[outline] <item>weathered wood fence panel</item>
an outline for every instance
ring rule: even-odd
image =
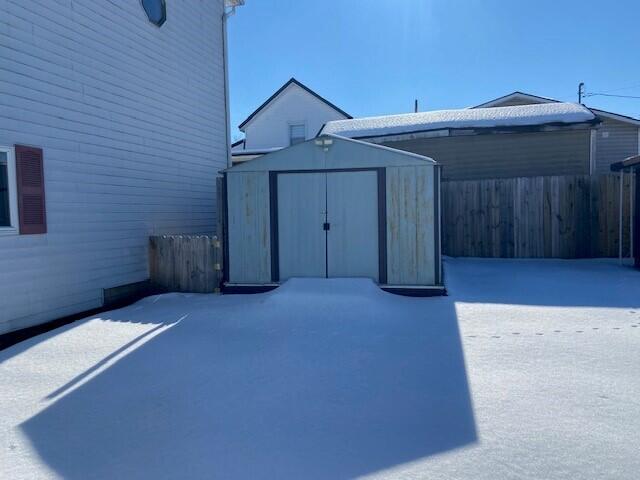
[[[618,255],[619,235],[619,177],[615,175],[585,176],[579,175],[460,181],[445,181],[442,185],[443,225],[443,254],[454,256],[575,258],[600,257],[614,257]],[[629,248],[629,213],[630,177],[626,176],[623,188],[623,253],[627,256]]]
[[[162,290],[183,292],[204,293],[218,292],[221,284],[223,261],[221,243],[216,236],[165,235],[165,236],[150,236],[149,257],[150,279],[153,286]]]

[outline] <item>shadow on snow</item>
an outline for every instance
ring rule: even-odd
[[[49,395],[57,401],[21,425],[43,461],[65,479],[102,478],[346,478],[366,474],[472,443],[476,440],[475,424],[454,306],[449,298],[414,299],[386,294],[366,280],[292,280],[274,292],[252,296],[166,295],[117,311],[116,321],[139,315],[149,318],[181,319],[88,381],[84,378],[98,367],[94,367]]]

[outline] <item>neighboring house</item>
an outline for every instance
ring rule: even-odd
[[[294,78],[291,78],[259,107],[244,120],[238,127],[245,135],[244,139],[234,143],[232,147],[233,162],[237,163],[314,138],[325,123],[334,120],[351,119],[350,115],[321,96]]]
[[[623,159],[640,153],[640,120],[627,116],[589,107],[599,118],[602,122],[595,133],[595,164],[594,169],[596,173],[609,173],[610,165]],[[518,105],[524,105],[548,103],[558,103],[557,100],[533,95],[521,92],[512,93],[484,103],[472,108],[488,108]]]
[[[168,2],[157,0],[106,2],[76,0],[63,2],[0,2],[0,62],[2,69],[0,88],[0,305],[0,334],[102,306],[114,287],[122,291],[133,291],[148,278],[147,249],[149,234],[213,233],[216,223],[216,175],[229,164],[226,110],[224,0],[209,1],[191,0]]]
[[[588,174],[593,171],[595,163],[594,139],[595,129],[600,121],[591,110],[579,104],[554,102],[548,104],[434,111],[327,122],[321,133],[334,134],[384,145],[430,157],[442,165],[442,178],[447,179],[470,179],[549,175]]]

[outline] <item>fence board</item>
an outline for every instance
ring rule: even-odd
[[[618,255],[619,229],[619,178],[615,175],[590,176],[586,175],[569,176],[530,177],[480,180],[444,181],[442,187],[443,223],[443,251],[447,256],[578,258],[597,257],[614,257]],[[627,255],[629,248],[629,210],[630,180],[627,176],[624,183],[623,254]]]
[[[149,266],[151,283],[156,287],[168,291],[203,293],[218,292],[222,278],[222,244],[216,236],[209,236],[167,235],[150,237],[149,260]]]

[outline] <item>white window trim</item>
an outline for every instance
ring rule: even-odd
[[[288,141],[288,145],[290,146],[294,145],[291,143],[292,138],[291,135],[291,127],[296,126],[303,126],[304,128],[304,137],[303,142],[307,140],[307,126],[306,121],[290,121],[289,123],[288,121],[287,131]]]
[[[10,219],[11,226],[0,226],[0,236],[11,235],[17,235],[19,231],[18,201],[17,188],[16,173],[15,152],[13,147],[0,146],[0,152],[7,153],[7,171],[8,175],[9,197]]]

